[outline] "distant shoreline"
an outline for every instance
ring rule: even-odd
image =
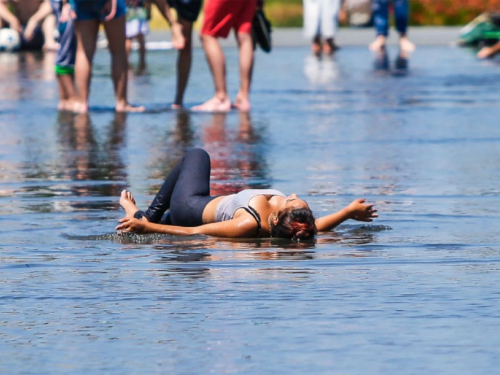
[[[410,27],[408,34],[410,38],[417,46],[421,45],[434,46],[444,46],[456,44],[459,35],[460,27]],[[339,31],[337,41],[340,46],[358,46],[367,45],[375,36],[375,32],[373,28],[358,28],[342,27]],[[277,47],[308,46],[311,42],[304,38],[301,28],[274,28],[272,33],[273,45]],[[170,40],[170,31],[166,29],[161,30],[154,30],[148,35],[147,40],[152,42]],[[236,46],[234,37],[230,36],[222,42],[223,46],[228,47]],[[389,45],[397,43],[397,34],[393,28],[391,30],[388,43]],[[193,37],[194,46],[199,47],[201,46],[197,32]]]

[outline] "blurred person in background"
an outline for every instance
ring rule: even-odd
[[[341,0],[303,0],[304,10],[304,33],[307,38],[312,41],[312,52],[318,56],[322,53],[327,54],[332,54],[338,47],[335,42],[335,38],[338,27],[338,17],[341,6]]]
[[[377,34],[376,38],[369,46],[370,50],[377,52],[384,48],[385,48],[386,42],[389,32],[389,10],[390,0],[373,0],[373,12],[374,22]],[[402,51],[407,52],[411,52],[415,50],[415,46],[407,37],[407,33],[409,13],[409,7],[408,0],[392,0],[393,4],[396,28],[400,36],[399,44]]]
[[[40,7],[44,7],[44,0],[0,0],[0,27],[5,27],[8,23],[8,27],[18,32],[21,38],[21,49],[43,49],[47,51],[55,51],[60,47],[55,39],[54,34],[56,21],[55,16],[51,13],[40,19],[36,15]],[[24,28],[33,29],[32,36],[28,39],[24,37]],[[41,28],[37,26],[41,23]]]
[[[57,52],[55,64],[55,71],[58,84],[60,100],[58,106],[58,110],[72,110],[76,99],[76,92],[74,84],[74,70],[76,51],[76,37],[74,31],[74,20],[71,14],[71,8],[67,0],[45,0],[35,15],[34,14],[24,32],[25,38],[29,40],[33,37],[36,28],[39,22],[47,17],[51,14],[55,15],[57,29],[58,33],[58,40],[60,47]]]
[[[151,9],[151,2],[154,2],[160,13],[170,26],[172,34],[172,41],[174,48],[179,49],[184,48],[184,38],[182,32],[182,28],[178,22],[173,18],[168,3],[164,0],[126,0],[127,7],[126,24],[126,40],[127,62],[132,46],[132,40],[136,38],[139,45],[139,73],[143,73],[146,68],[146,43],[145,36],[149,33],[148,20]]]

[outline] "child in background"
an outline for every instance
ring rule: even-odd
[[[127,40],[126,44],[127,54],[127,60],[131,50],[132,39],[136,38],[139,43],[139,51],[140,55],[139,72],[144,72],[146,68],[146,54],[145,37],[149,31],[148,25],[149,15],[151,8],[151,1],[155,4],[160,13],[167,22],[171,29],[173,46],[177,49],[183,49],[185,45],[185,39],[183,35],[182,27],[178,21],[174,19],[170,11],[170,7],[166,0],[127,0],[126,36]]]
[[[70,14],[71,10],[69,3],[65,0],[46,0],[41,5],[37,13],[33,15],[24,32],[25,39],[29,40],[33,37],[35,30],[42,21],[51,14],[54,14],[56,18],[56,26],[59,34],[58,41],[60,45],[56,56],[55,69],[59,90],[59,94],[60,100],[58,106],[58,110],[72,110],[75,99],[74,74],[74,69],[76,50],[76,38],[74,32],[74,21]]]
[[[148,22],[148,13],[146,7],[146,0],[127,0],[126,31],[126,41],[127,61],[129,61],[129,70],[130,68],[130,63],[129,58],[133,39],[137,40],[139,44],[139,67],[138,71],[141,73],[145,71],[146,67],[146,55],[145,36],[149,33]]]
[[[74,79],[74,70],[77,44],[76,37],[74,30],[74,20],[71,14],[71,8],[67,0],[50,0],[51,5],[57,20],[58,40],[60,47],[57,53],[55,64],[55,69],[59,90],[60,102],[59,100],[58,110],[73,110],[74,104],[76,100],[76,93]]]

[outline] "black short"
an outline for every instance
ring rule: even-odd
[[[191,22],[195,22],[198,17],[202,7],[202,0],[167,0],[170,7],[174,8],[179,16],[184,19]]]

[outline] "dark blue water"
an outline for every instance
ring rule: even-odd
[[[147,107],[147,114],[114,115],[108,53],[102,50],[97,53],[91,96],[92,112],[87,116],[56,113],[57,89],[49,56],[0,53],[0,374],[91,373],[261,374],[303,373],[326,374],[495,374],[500,363],[500,213],[500,63],[477,61],[470,50],[444,47],[420,47],[408,61],[397,59],[397,50],[379,58],[361,47],[345,47],[332,59],[318,60],[308,55],[308,48],[276,48],[269,56],[258,52],[253,83],[251,114],[212,115],[169,111],[175,80],[175,51],[156,51],[148,54],[149,75],[130,77],[130,100]],[[381,218],[369,226],[350,221],[333,232],[319,235],[315,243],[294,243],[267,240],[229,241],[201,236],[191,237],[115,235],[116,220],[124,215],[117,202],[121,189],[132,189],[141,208],[147,206],[167,173],[190,146],[205,147],[213,158],[213,193],[222,194],[248,187],[271,187],[306,198],[317,216],[337,210],[360,196],[376,204]],[[201,50],[195,51],[192,77],[186,97],[188,107],[200,103],[212,95],[212,82]],[[227,49],[228,81],[233,98],[238,87],[236,50]]]

